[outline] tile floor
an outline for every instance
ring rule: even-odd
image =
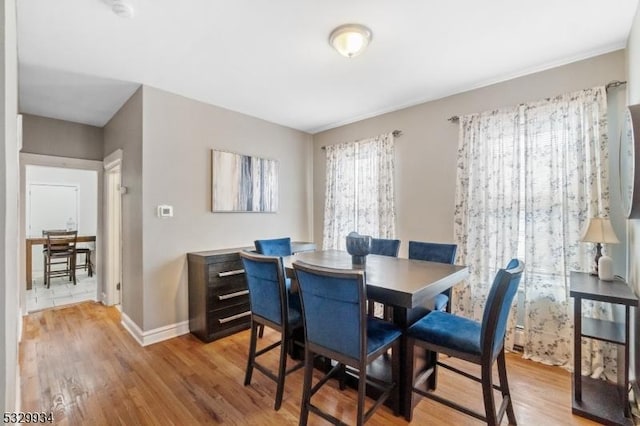
[[[31,290],[26,290],[27,311],[32,312],[48,308],[61,306],[89,300],[96,300],[97,283],[95,274],[90,278],[85,271],[78,271],[76,276],[77,286],[70,282],[67,277],[60,277],[52,278],[50,288],[45,288],[43,281],[43,277],[34,277],[34,283]]]

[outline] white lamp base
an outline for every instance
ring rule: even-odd
[[[613,281],[614,279],[612,258],[608,256],[604,255],[599,258],[598,264],[598,276],[600,280],[605,281]]]

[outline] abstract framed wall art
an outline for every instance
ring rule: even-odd
[[[212,150],[211,154],[212,158],[212,212],[277,212],[278,206],[278,164],[277,160],[262,158],[216,150]]]

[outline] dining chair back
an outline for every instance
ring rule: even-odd
[[[450,264],[454,264],[457,248],[457,244],[451,244],[427,242],[409,241],[408,258],[412,259],[436,262]],[[450,312],[450,306],[449,302],[451,298],[451,289],[449,289],[434,298],[434,309],[437,310]]]
[[[486,422],[490,425],[499,425],[506,412],[510,424],[516,424],[516,420],[508,384],[504,350],[504,341],[508,316],[524,270],[524,263],[514,258],[508,265],[508,269],[500,269],[497,273],[489,292],[481,323],[441,311],[432,311],[412,325],[407,331],[407,348],[406,367],[413,384],[405,392],[405,417],[410,422],[412,415],[412,394],[417,393]],[[454,401],[435,394],[432,389],[424,390],[420,385],[437,374],[436,367],[414,374],[414,347],[420,347],[432,352],[441,353],[480,365],[482,374],[478,377],[438,361],[437,365],[481,383],[485,410],[484,414],[472,410]],[[493,389],[500,391],[502,395],[501,407],[496,411]],[[497,361],[499,385],[494,385],[492,372],[493,364]]]
[[[268,256],[289,256],[292,254],[291,239],[288,237],[284,238],[268,239],[263,239],[255,240],[254,244],[258,253]]]
[[[358,381],[357,425],[362,425],[386,399],[391,397],[396,415],[398,411],[399,341],[401,330],[391,323],[375,318],[368,317],[366,313],[366,289],[365,270],[344,270],[320,267],[296,260],[293,265],[297,278],[301,297],[305,339],[305,372],[300,420],[300,425],[306,425],[310,411],[336,424],[342,422],[311,402],[313,396],[330,378],[340,374],[344,375],[347,367],[355,369]],[[392,381],[382,384],[376,383],[383,388],[380,396],[370,409],[365,412],[365,395],[367,383],[367,365],[380,356],[392,349]],[[335,366],[312,388],[312,382],[314,359],[317,355],[336,361]]]
[[[51,278],[62,276],[69,276],[69,280],[76,284],[75,265],[76,267],[76,251],[77,231],[47,230],[42,232],[46,239],[45,251],[43,249],[45,270],[44,273],[46,288],[50,287]],[[56,269],[55,267],[63,265],[62,269]]]
[[[290,237],[283,237],[285,238],[267,239],[260,239],[254,241],[257,253],[268,256],[280,256],[280,257],[292,255],[292,249]],[[264,326],[260,324],[258,336],[262,339],[264,332]],[[289,290],[291,283],[289,278],[286,278],[285,283]]]
[[[381,255],[393,257],[398,257],[399,249],[401,241],[396,239],[392,239],[372,238],[371,254]]]
[[[282,258],[278,256],[266,256],[246,251],[240,253],[243,264],[248,287],[251,313],[251,323],[250,346],[245,377],[245,386],[250,384],[254,367],[258,370],[277,383],[277,387],[274,407],[277,411],[281,406],[284,389],[285,376],[303,366],[301,361],[287,371],[287,353],[293,343],[293,334],[296,329],[302,327],[302,320],[298,295],[289,293],[286,288],[282,262]],[[257,338],[259,326],[270,328],[280,333],[280,340],[261,349],[257,350]],[[256,358],[280,346],[279,368],[276,374],[258,362]]]
[[[452,244],[428,242],[409,241],[408,255],[409,259],[413,259],[430,261],[449,264],[453,264],[455,260],[455,256],[457,251],[457,244]]]

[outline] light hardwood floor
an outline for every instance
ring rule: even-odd
[[[140,347],[121,326],[119,311],[93,302],[87,302],[76,305],[37,312],[25,317],[23,338],[20,348],[20,359],[22,411],[53,412],[56,424],[81,425],[121,424],[126,425],[186,425],[209,424],[244,425],[295,425],[298,421],[303,371],[299,370],[287,377],[282,408],[277,412],[273,410],[274,383],[256,371],[251,386],[243,386],[243,382],[249,335],[247,331],[205,345],[190,334],[146,347]],[[508,355],[507,365],[516,414],[520,425],[583,425],[596,424],[571,414],[571,393],[570,374],[563,370],[523,360],[515,355]],[[431,401],[421,400],[416,407],[412,424],[465,425],[483,424],[476,420]],[[333,382],[318,393],[317,402],[351,425],[355,416],[355,390],[340,391]],[[482,409],[479,385],[442,370],[439,377],[439,390],[443,395],[454,396],[477,409]],[[407,421],[383,407],[373,416],[368,425],[406,425]],[[327,424],[311,414],[310,425]],[[263,341],[268,342],[276,336],[267,329]],[[276,354],[267,361],[276,366]]]

